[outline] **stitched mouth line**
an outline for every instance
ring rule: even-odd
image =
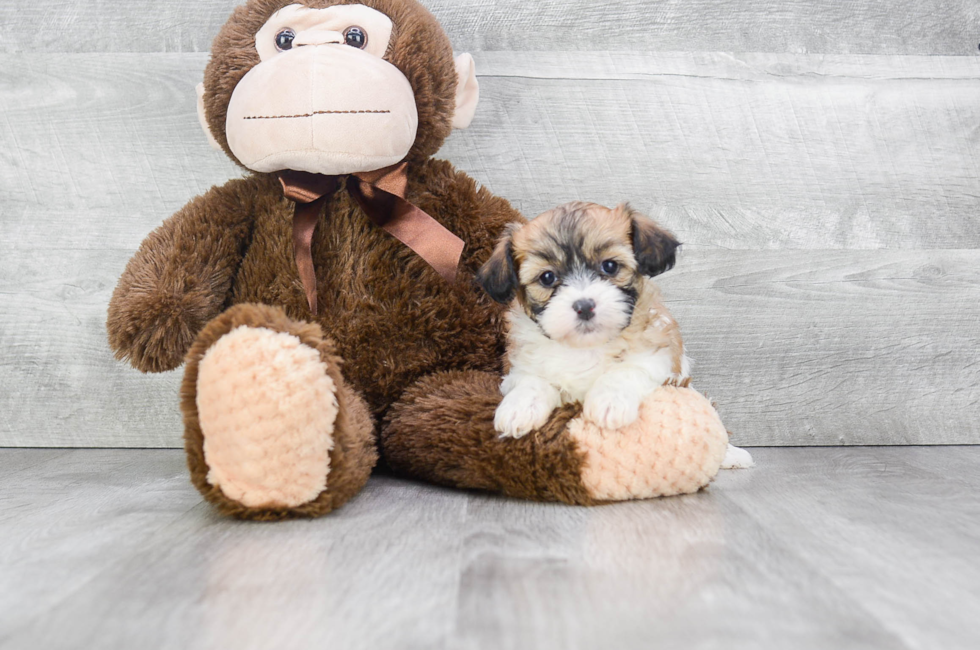
[[[390,110],[324,110],[305,114],[289,115],[261,116],[246,116],[242,119],[249,120],[274,119],[283,119],[311,117],[316,115],[333,114],[387,114],[391,112]]]

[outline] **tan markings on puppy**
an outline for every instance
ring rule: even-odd
[[[518,437],[542,425],[556,405],[583,401],[585,417],[612,430],[636,420],[641,399],[666,381],[683,381],[689,370],[678,326],[661,302],[659,288],[649,279],[673,266],[678,243],[671,234],[624,204],[614,209],[582,202],[564,205],[542,214],[523,227],[507,230],[494,256],[481,271],[480,278],[490,295],[499,301],[510,301],[507,370],[501,389],[505,396],[494,422],[501,434]]]
[[[568,282],[577,271],[581,275],[590,269],[602,273],[601,265],[605,261],[615,262],[617,267],[613,272],[602,274],[613,284],[626,288],[632,285],[637,265],[630,244],[631,216],[625,207],[611,211],[595,204],[577,202],[564,205],[544,213],[513,235],[512,252],[515,265],[519,271],[517,295],[526,312],[533,317],[560,287]],[[549,283],[549,272],[555,275],[554,285]]]
[[[638,349],[658,349],[665,348],[670,351],[672,374],[680,376],[687,374],[683,371],[684,348],[679,326],[662,302],[660,288],[647,279],[643,284],[643,289],[638,299],[631,323],[620,335],[625,345],[623,352]]]

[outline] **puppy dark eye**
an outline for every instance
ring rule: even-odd
[[[547,288],[554,286],[558,279],[556,274],[551,271],[544,271],[539,277],[539,281],[541,285]]]
[[[345,44],[362,50],[366,46],[367,40],[367,36],[363,29],[357,26],[353,26],[344,31]]]
[[[619,265],[616,261],[612,260],[604,260],[601,265],[602,272],[607,275],[615,275],[619,269]]]
[[[292,29],[286,28],[277,33],[275,40],[276,46],[278,50],[282,51],[291,50],[296,34]]]

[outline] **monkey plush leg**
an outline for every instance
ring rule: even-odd
[[[520,438],[500,438],[493,425],[495,410],[501,400],[499,376],[489,373],[470,371],[440,373],[423,378],[408,388],[388,412],[382,431],[382,446],[385,459],[391,469],[398,473],[453,487],[482,489],[528,499],[584,504],[592,504],[593,500],[581,480],[585,457],[565,432],[566,424],[579,413],[580,407],[560,407],[545,426]]]
[[[182,392],[186,450],[192,481],[199,491],[223,513],[243,518],[264,520],[322,515],[340,506],[362,488],[377,460],[372,419],[362,398],[346,384],[340,372],[340,360],[318,325],[290,320],[279,308],[247,304],[232,307],[211,321],[198,336],[187,356]]]
[[[717,473],[727,446],[727,433],[709,401],[690,388],[662,387],[644,401],[637,423],[609,433],[582,418],[578,406],[559,407],[545,426],[521,438],[500,438],[493,425],[494,411],[501,400],[498,376],[480,372],[448,372],[426,377],[410,387],[389,411],[382,430],[382,448],[387,462],[394,471],[440,484],[500,492],[515,497],[581,505],[694,492],[706,486]]]

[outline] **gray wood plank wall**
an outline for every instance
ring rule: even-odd
[[[714,51],[808,53],[964,55],[977,51],[980,5],[970,0],[778,0],[611,0],[422,0],[444,25],[460,51],[512,50],[521,51],[582,50],[609,51]],[[4,0],[0,9],[0,52],[208,52],[212,38],[240,0],[172,0],[154,2],[126,0]]]
[[[844,4],[831,0],[710,0],[517,2],[513,0],[431,0],[427,4],[445,25],[457,49],[475,53],[483,96],[472,128],[454,134],[440,153],[530,216],[565,200],[630,201],[677,232],[687,247],[677,268],[661,280],[696,362],[697,385],[714,399],[739,444],[979,444],[980,362],[980,4],[973,0],[858,0]],[[176,396],[180,373],[144,376],[113,360],[104,338],[105,307],[118,276],[143,236],[194,195],[240,172],[208,146],[196,123],[194,94],[212,37],[238,0],[131,2],[6,0],[0,14],[0,446],[179,446],[181,431]]]

